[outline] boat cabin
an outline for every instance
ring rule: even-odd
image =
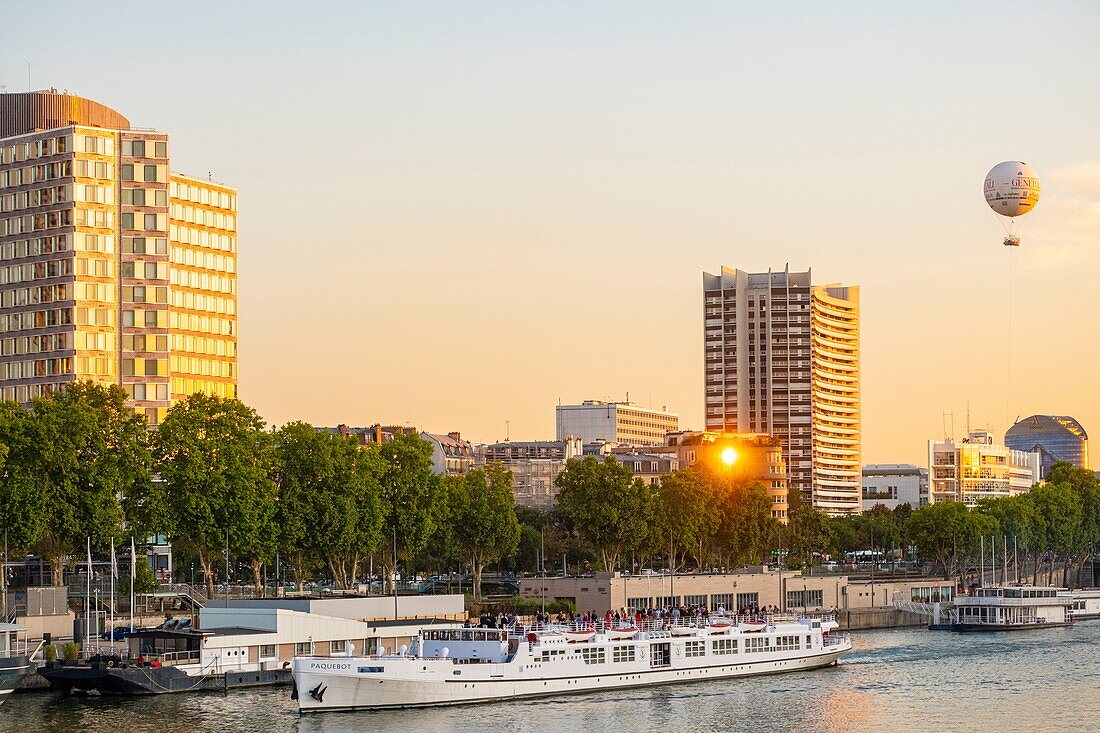
[[[452,658],[470,663],[497,662],[504,660],[509,652],[508,631],[503,629],[487,628],[441,628],[441,629],[423,629],[418,640],[419,648],[414,644],[413,653],[425,657]]]
[[[956,624],[968,628],[990,627],[994,629],[1007,628],[1063,625],[1073,622],[1068,610],[1074,601],[1066,589],[1052,587],[1016,586],[992,586],[978,589],[974,596],[956,596]]]

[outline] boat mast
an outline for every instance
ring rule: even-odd
[[[991,561],[992,579],[992,586],[997,584],[996,554],[996,549],[995,536],[991,536],[991,549],[992,557]]]
[[[979,587],[984,587],[984,534],[981,538],[980,570],[980,578],[978,583]]]
[[[91,631],[90,627],[91,617],[91,592],[92,570],[92,561],[90,539],[90,535],[87,539],[87,567],[85,617],[85,648],[90,647],[91,637]]]
[[[111,540],[110,595],[110,616],[111,652],[114,653],[114,644],[115,610],[116,598],[115,587],[116,565],[115,544],[112,536]]]

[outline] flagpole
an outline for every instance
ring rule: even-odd
[[[134,627],[134,617],[136,574],[136,549],[133,535],[131,538],[131,570],[130,593],[130,629],[132,634]]]

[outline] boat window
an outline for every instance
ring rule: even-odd
[[[470,641],[472,638],[472,633],[469,631],[466,631],[462,632],[462,640],[465,641]]]

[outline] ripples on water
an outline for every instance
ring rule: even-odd
[[[957,634],[908,629],[857,634],[854,649],[837,668],[804,673],[465,707],[371,713],[337,713],[297,717],[288,688],[271,688],[220,695],[212,693],[132,698],[65,698],[52,694],[16,694],[0,710],[0,731],[80,731],[88,733],[285,733],[350,733],[354,731],[426,731],[430,733],[484,733],[501,730],[529,733],[620,733],[626,731],[804,733],[869,733],[963,731],[1074,731],[1100,731],[1100,622],[1087,622],[1072,628],[1010,634]]]

